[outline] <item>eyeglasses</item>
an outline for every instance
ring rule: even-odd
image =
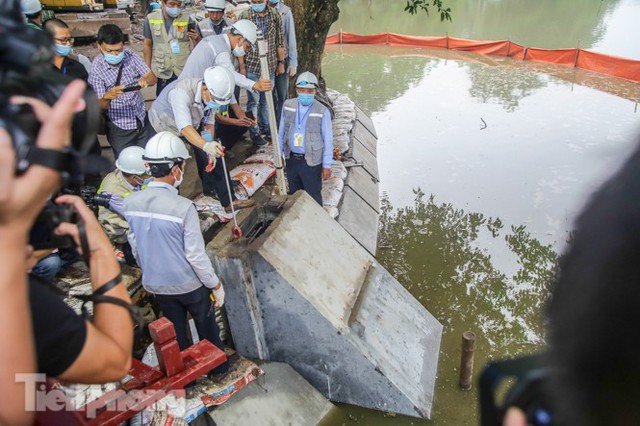
[[[75,39],[72,37],[68,37],[70,38],[54,38],[54,40],[63,44],[73,44]]]

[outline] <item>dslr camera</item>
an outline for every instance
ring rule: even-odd
[[[0,0],[0,51],[0,127],[4,128],[11,136],[17,159],[15,174],[22,174],[34,163],[58,170],[61,175],[63,188],[72,185],[80,185],[84,179],[84,172],[93,171],[87,155],[97,136],[101,113],[97,99],[91,90],[87,89],[84,95],[86,106],[85,110],[75,114],[72,125],[72,145],[64,151],[55,151],[38,148],[35,143],[40,128],[40,124],[29,105],[12,105],[9,98],[16,95],[32,97],[39,99],[50,105],[54,104],[72,79],[52,70],[52,63],[55,52],[52,38],[47,32],[28,27],[21,11],[19,0]],[[40,225],[50,226],[73,219],[73,213],[65,210],[71,207],[48,204],[39,216]],[[51,232],[51,241],[38,244],[42,248],[64,247],[71,244],[71,239],[67,237],[62,241]]]

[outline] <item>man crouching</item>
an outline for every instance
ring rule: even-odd
[[[144,190],[129,195],[124,201],[124,212],[130,228],[128,238],[134,255],[143,272],[142,281],[144,288],[154,295],[165,316],[174,324],[179,346],[182,351],[190,346],[187,334],[187,312],[191,313],[200,338],[208,340],[220,349],[224,350],[210,297],[212,291],[217,309],[224,304],[224,290],[206,254],[196,209],[190,200],[179,195],[177,187],[182,183],[186,161],[190,157],[186,147],[180,138],[169,132],[160,132],[148,141],[143,158],[147,161],[153,179]],[[215,375],[227,373],[230,365],[226,362],[212,371]]]

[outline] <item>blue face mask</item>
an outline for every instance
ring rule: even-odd
[[[111,65],[117,65],[123,61],[125,55],[124,51],[116,55],[108,53],[105,53],[104,56],[106,62]]]
[[[168,16],[175,18],[180,15],[181,11],[180,8],[176,7],[172,8],[168,7],[165,7],[165,10]]]
[[[68,56],[71,52],[73,47],[66,45],[55,44],[56,56],[60,56],[64,57]]]
[[[299,94],[298,97],[300,103],[304,106],[308,106],[312,104],[314,100],[314,95],[312,94]]]
[[[143,181],[142,186],[146,186],[153,181],[153,177],[150,177],[144,180]]]
[[[263,12],[265,10],[266,4],[267,3],[261,3],[259,4],[251,4],[251,7],[254,12],[259,13]]]
[[[209,100],[206,105],[208,109],[215,111],[219,109],[220,107],[221,106],[212,100]]]

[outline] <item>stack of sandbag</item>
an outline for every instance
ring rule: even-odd
[[[340,154],[349,151],[350,136],[356,117],[356,113],[355,104],[351,101],[349,97],[336,91],[327,88],[327,95],[332,102],[335,115],[334,119],[332,120],[333,134],[333,142],[334,148],[339,150]]]
[[[322,182],[322,195],[323,207],[334,220],[339,214],[338,206],[343,195],[344,183],[347,176],[347,170],[342,162],[336,160],[331,168],[332,174],[330,178]]]

